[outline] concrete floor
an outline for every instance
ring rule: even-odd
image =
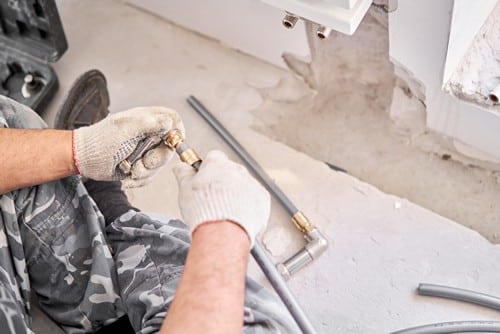
[[[330,161],[347,168],[343,159],[337,160],[335,150],[322,139],[341,126],[328,127],[334,108],[317,110],[315,104],[307,104],[311,89],[293,74],[229,49],[214,41],[182,29],[149,14],[115,1],[58,1],[58,6],[69,44],[69,50],[54,67],[60,77],[61,87],[44,119],[50,124],[63,97],[74,79],[85,70],[97,67],[107,75],[111,97],[111,111],[116,112],[140,105],[163,105],[178,109],[185,122],[189,141],[202,155],[213,148],[222,149],[234,157],[230,150],[186,103],[185,98],[190,94],[197,96],[240,141],[291,199],[329,239],[330,247],[322,257],[292,278],[288,283],[319,333],[380,333],[431,322],[479,319],[500,320],[500,315],[495,311],[462,303],[415,296],[415,289],[419,282],[446,284],[500,296],[500,247],[492,244],[478,233],[402,198],[387,194],[355,177],[330,170],[322,161]],[[159,174],[154,183],[143,188],[127,191],[133,204],[144,210],[178,217],[177,186],[171,172],[172,164]],[[270,225],[262,238],[274,262],[283,261],[305,245],[281,207],[274,201]],[[371,139],[360,125],[360,130],[334,140],[339,141],[360,137],[364,139],[357,146],[371,147]],[[309,148],[323,147],[333,155],[327,159],[309,154]],[[54,333],[48,322],[37,317],[36,325],[40,333]],[[293,137],[308,143],[302,153],[287,145]],[[265,279],[253,262],[248,271],[265,285]],[[367,155],[355,163],[370,166],[378,161],[373,156]],[[318,91],[318,95],[331,94],[331,101],[338,100],[335,91]],[[297,125],[315,123],[325,125],[302,130]],[[298,115],[294,106],[301,106],[305,112]],[[370,87],[376,96],[377,85],[375,81]],[[358,124],[363,124],[367,119],[356,116]],[[285,144],[275,140],[286,134]],[[350,146],[350,152],[357,152],[355,146]],[[382,155],[391,157],[391,149]],[[384,105],[390,100],[384,96]]]

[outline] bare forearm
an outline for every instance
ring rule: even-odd
[[[243,311],[245,280],[250,244],[247,234],[236,224],[229,222],[214,222],[199,226],[193,236],[192,246],[188,255],[183,275],[167,317],[161,329],[161,333],[241,333],[243,322]]]
[[[46,129],[42,130],[22,129],[13,129],[1,128],[0,133],[0,194],[23,187],[35,185],[51,181],[68,176],[77,174],[77,170],[74,164],[72,146],[72,135],[71,131]]]

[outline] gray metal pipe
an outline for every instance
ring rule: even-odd
[[[414,327],[393,332],[390,334],[440,334],[463,333],[468,333],[472,332],[481,333],[500,333],[500,321],[456,321],[454,322],[449,322],[437,323]]]
[[[497,310],[500,310],[500,298],[493,296],[469,290],[462,289],[440,285],[420,283],[418,287],[417,291],[419,295],[439,297],[462,301],[476,304],[480,305]]]
[[[188,96],[187,101],[199,115],[203,117],[207,122],[225,141],[237,154],[246,164],[263,184],[279,201],[291,216],[293,222],[298,229],[303,233],[307,243],[305,247],[289,259],[283,263],[277,266],[284,278],[288,279],[292,274],[298,271],[323,253],[328,246],[328,241],[318,229],[311,224],[307,218],[276,185],[259,165],[220,122],[206,109],[204,105],[193,96]]]
[[[298,303],[281,276],[276,269],[264,251],[262,246],[258,240],[256,240],[254,246],[250,252],[264,273],[270,283],[285,305],[303,333],[316,333],[312,325]]]
[[[284,207],[290,215],[294,215],[298,210],[297,208],[281,190],[276,185],[259,165],[239,143],[211,113],[207,110],[203,104],[193,96],[188,96],[187,101],[199,115],[203,117],[205,121],[209,124],[250,168],[261,182],[279,201]]]
[[[209,124],[227,143],[247,165],[270,192],[277,197],[280,202],[292,216],[292,219],[297,227],[305,232],[305,238],[308,242],[305,248],[289,260],[290,262],[287,267],[286,262],[280,266],[281,275],[267,256],[261,245],[257,240],[251,251],[252,255],[258,264],[300,328],[305,333],[315,333],[314,329],[287,286],[283,278],[289,276],[297,271],[325,251],[328,243],[326,239],[307,219],[278,187],[274,183],[257,163],[249,154],[212,114],[193,96],[189,96],[187,101]],[[308,256],[301,256],[304,251]]]

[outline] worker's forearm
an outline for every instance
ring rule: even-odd
[[[173,302],[170,308],[166,319],[161,329],[161,333],[241,333],[243,324],[243,312],[245,280],[250,244],[247,234],[236,224],[229,222],[213,222],[199,226],[193,236],[192,245],[187,258],[185,268]]]
[[[23,187],[35,185],[54,180],[68,176],[77,174],[77,170],[74,164],[72,145],[72,132],[64,130],[52,130],[48,129],[40,130],[16,129],[0,128],[0,194]]]

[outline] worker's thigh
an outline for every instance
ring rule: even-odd
[[[32,291],[36,293],[41,307],[55,322],[69,332],[76,333],[95,330],[116,319],[124,314],[116,282],[116,271],[111,253],[105,237],[104,220],[93,200],[89,196],[79,177],[70,177],[64,179],[17,191],[15,195],[15,203],[19,218],[18,223]]]
[[[175,291],[180,279],[190,243],[189,238],[189,232],[184,224],[178,220],[159,217],[154,218],[144,213],[130,211],[113,222],[107,229],[108,242],[112,246],[118,275],[118,285],[126,310],[135,330],[149,333],[158,331],[174,298]],[[282,304],[274,293],[268,291],[258,284],[248,279],[246,287],[244,314],[244,333],[294,333],[298,331],[286,308]]]
[[[20,302],[16,296],[16,287],[12,288],[10,282],[5,282],[5,279],[3,271],[0,275],[0,323],[1,333],[10,334],[19,334],[30,333],[28,326],[28,318],[23,309],[22,302]]]

